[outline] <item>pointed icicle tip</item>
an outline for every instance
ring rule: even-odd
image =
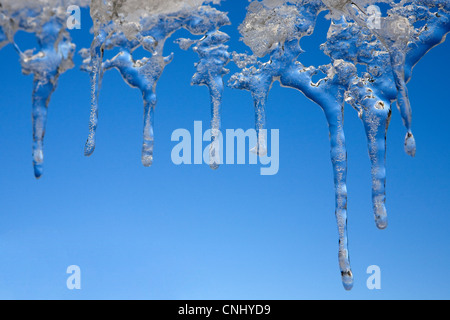
[[[378,219],[376,222],[377,228],[380,230],[384,230],[388,228],[388,222],[387,215],[386,217]]]
[[[388,217],[386,208],[384,202],[383,204],[379,204],[375,206],[375,219],[376,225],[378,229],[383,230],[387,229],[388,225]]]
[[[91,147],[86,145],[84,151],[84,155],[87,157],[93,156],[91,155],[94,153],[95,147]]]
[[[141,160],[144,167],[151,167],[153,163],[153,155],[150,155],[147,154],[143,155]]]
[[[35,164],[34,167],[34,174],[36,179],[40,179],[42,177],[43,173],[43,165],[41,164]]]
[[[151,167],[153,164],[154,157],[153,156],[154,144],[153,140],[144,140],[143,146],[142,149],[141,161],[145,168],[146,167]]]
[[[209,165],[212,170],[218,170],[220,166],[221,162],[221,161],[217,159],[217,153],[215,152],[219,152],[215,149],[217,148],[211,148],[210,151],[210,158]]]
[[[354,284],[353,275],[351,271],[347,271],[342,273],[342,282],[345,290],[347,291],[351,291],[353,288]]]
[[[210,168],[213,170],[218,170],[220,166],[220,165],[214,162],[212,163],[210,163]]]
[[[96,147],[95,134],[96,133],[91,132],[86,142],[84,149],[84,155],[87,157],[91,156],[94,152]]]
[[[263,141],[258,142],[256,146],[251,149],[250,152],[257,155],[261,157],[267,156],[268,152],[268,149],[267,144],[264,139]]]
[[[415,157],[416,153],[416,144],[415,139],[412,133],[410,132],[408,132],[405,139],[405,152],[412,157]]]

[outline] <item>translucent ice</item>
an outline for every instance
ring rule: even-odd
[[[33,122],[33,148],[32,152],[35,177],[40,178],[43,173],[43,165],[44,157],[43,146],[47,117],[47,111],[51,96],[57,85],[59,76],[67,70],[73,67],[72,58],[75,48],[66,29],[66,10],[69,4],[86,5],[87,1],[83,0],[78,1],[68,0],[24,0],[20,1],[8,0],[2,0],[0,8],[0,48],[11,42],[19,55],[22,68],[24,74],[34,74],[32,118]],[[14,41],[14,35],[19,30],[35,34],[39,47],[22,51]]]
[[[449,31],[449,0],[436,1],[424,0],[395,2],[387,0],[381,1],[358,0],[352,1],[342,0],[300,1],[253,1],[249,6],[247,16],[239,29],[245,43],[252,49],[254,56],[234,53],[233,60],[242,71],[232,76],[229,83],[232,88],[247,90],[251,92],[255,105],[257,131],[262,133],[266,122],[265,109],[268,94],[275,80],[283,86],[297,89],[323,109],[329,125],[331,144],[331,155],[335,179],[336,203],[336,215],[339,233],[339,262],[344,286],[348,291],[353,285],[353,277],[350,267],[347,244],[347,190],[346,186],[347,158],[343,125],[344,104],[349,103],[357,110],[366,130],[370,158],[372,165],[372,185],[374,216],[379,229],[387,228],[387,218],[385,189],[386,181],[386,135],[391,115],[391,104],[396,101],[406,128],[405,151],[414,157],[416,148],[411,126],[412,114],[406,83],[410,79],[413,66],[434,46],[442,42]],[[320,48],[332,59],[330,65],[305,67],[298,59],[302,52],[300,44],[302,38],[313,33],[318,14],[326,9],[331,22],[326,43]],[[266,147],[265,137],[260,134],[257,150],[263,155]],[[380,8],[374,5],[382,2],[389,6],[388,15],[383,18]],[[326,76],[314,83],[311,78],[320,72]],[[358,65],[365,67],[363,72],[358,72]],[[415,27],[415,22],[422,22],[422,27]],[[257,58],[270,57],[262,61]]]
[[[220,113],[227,65],[231,56],[240,71],[230,77],[229,87],[249,91],[254,99],[255,123],[258,137],[254,152],[261,156],[267,154],[266,113],[267,98],[274,82],[299,91],[323,109],[329,128],[336,203],[335,210],[339,239],[339,263],[344,289],[351,290],[353,283],[347,240],[347,153],[344,129],[344,106],[349,103],[361,118],[366,133],[371,164],[373,211],[377,228],[384,229],[388,226],[386,203],[386,135],[392,114],[392,104],[396,103],[406,129],[405,152],[413,157],[417,153],[412,126],[412,109],[407,87],[413,68],[429,50],[443,42],[450,29],[450,0],[272,0],[250,1],[246,18],[239,27],[243,42],[251,49],[252,54],[229,52],[228,46],[229,36],[219,29],[230,23],[227,14],[215,8],[219,0],[38,0],[0,0],[0,49],[10,43],[18,53],[24,74],[34,74],[33,103],[33,161],[36,178],[42,176],[43,144],[48,105],[62,73],[73,67],[72,58],[75,48],[66,29],[68,5],[90,6],[94,34],[91,47],[80,51],[84,61],[81,69],[90,73],[92,95],[89,134],[85,148],[85,155],[91,155],[95,148],[98,119],[98,98],[104,71],[116,69],[130,86],[139,89],[143,97],[144,115],[142,161],[146,167],[153,163],[154,135],[153,125],[157,83],[165,68],[174,59],[174,54],[164,55],[164,47],[168,38],[179,29],[187,29],[195,39],[177,39],[182,50],[192,49],[199,57],[191,84],[207,86],[211,97],[211,130],[210,167],[216,170],[220,163]],[[317,66],[305,66],[299,60],[303,51],[301,47],[302,38],[313,35],[320,12],[326,12],[330,25],[326,41],[320,48],[330,60],[328,64]],[[18,30],[35,34],[39,47],[23,50],[15,43],[14,37]],[[104,52],[115,48],[119,53],[105,61]],[[147,55],[137,60],[135,51],[141,48]],[[320,73],[323,78],[313,81]]]
[[[197,44],[193,49],[200,56],[200,62],[196,64],[196,72],[192,80],[192,85],[204,85],[209,88],[211,99],[211,112],[212,116],[211,125],[210,165],[213,170],[219,167],[221,158],[219,153],[221,149],[220,142],[220,130],[221,122],[220,118],[222,99],[224,89],[223,76],[227,74],[229,70],[225,69],[225,65],[230,61],[230,54],[225,43],[229,41],[229,36],[223,32],[217,31],[211,31],[206,34]]]
[[[126,1],[112,0],[108,1],[94,0],[91,6],[91,15],[94,21],[94,40],[89,53],[85,50],[81,51],[85,58],[83,69],[90,72],[91,78],[92,97],[90,123],[90,131],[85,150],[85,155],[91,155],[95,148],[95,136],[98,120],[98,96],[104,71],[113,68],[118,69],[125,80],[131,86],[137,88],[142,92],[144,103],[144,138],[142,154],[142,161],[145,166],[150,166],[153,162],[154,135],[153,124],[154,119],[153,115],[156,104],[156,85],[166,66],[173,58],[173,54],[167,57],[163,56],[165,42],[174,32],[182,28],[186,29],[194,35],[205,35],[205,39],[200,41],[196,49],[202,61],[197,65],[197,73],[194,79],[194,84],[206,84],[210,89],[213,102],[213,142],[217,134],[220,120],[219,114],[223,85],[221,86],[222,77],[226,72],[223,67],[228,61],[226,48],[223,43],[229,40],[226,35],[218,32],[219,28],[229,23],[227,15],[204,3],[216,3],[220,1],[186,1],[174,0],[142,1],[134,0]],[[120,47],[120,53],[113,59],[103,62],[104,50]],[[133,52],[141,47],[148,52],[148,57],[138,60],[133,59]],[[194,42],[187,40],[181,40],[180,45],[187,50]],[[211,73],[207,74],[204,69],[210,67]]]

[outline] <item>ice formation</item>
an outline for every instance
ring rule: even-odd
[[[206,4],[213,1],[197,1],[163,0],[153,1],[131,0],[93,0],[91,6],[91,14],[94,21],[94,39],[90,51],[82,50],[82,54],[85,58],[83,69],[89,72],[91,76],[92,97],[90,123],[90,131],[85,150],[86,155],[91,155],[95,148],[95,138],[98,120],[98,98],[103,72],[115,67],[129,85],[138,89],[142,92],[144,103],[144,139],[142,151],[142,163],[146,166],[151,166],[153,162],[154,134],[153,124],[156,101],[156,85],[164,70],[165,66],[173,60],[173,54],[167,57],[163,56],[165,42],[175,31],[184,28],[194,35],[203,35],[203,39],[196,41],[184,39],[180,43],[182,48],[188,49],[190,44],[198,43],[194,49],[199,55],[201,60],[197,65],[197,72],[194,76],[193,84],[208,86],[211,93],[213,108],[211,158],[214,159],[220,126],[220,118],[219,114],[223,89],[222,77],[227,73],[223,66],[229,62],[227,47],[223,44],[229,40],[227,35],[219,31],[221,27],[230,23],[226,14]],[[108,61],[103,61],[104,50],[120,47],[120,53]],[[141,47],[148,52],[148,57],[138,60],[133,59],[133,52]],[[216,164],[212,161],[211,166],[215,168]]]
[[[33,143],[32,153],[35,177],[40,178],[43,172],[43,162],[44,158],[43,147],[48,107],[52,93],[56,88],[59,76],[67,70],[73,67],[72,59],[75,47],[67,30],[67,8],[72,4],[80,6],[88,5],[86,0],[0,0],[0,48],[9,43],[13,44],[19,56],[23,74],[34,74],[34,83],[32,97]],[[18,30],[35,34],[39,47],[23,51],[19,47],[14,41],[14,36]]]
[[[297,89],[323,109],[329,125],[331,145],[331,155],[334,171],[336,199],[336,215],[339,233],[339,261],[344,288],[350,290],[353,286],[353,276],[350,265],[347,241],[347,189],[346,185],[347,165],[343,113],[345,103],[349,103],[357,110],[366,130],[370,158],[372,163],[372,186],[374,214],[377,227],[384,230],[387,226],[386,197],[385,193],[386,177],[386,135],[391,115],[391,105],[396,101],[406,128],[405,151],[413,157],[417,151],[412,130],[412,113],[406,84],[410,78],[414,66],[429,50],[443,41],[450,30],[449,18],[450,0],[405,0],[398,2],[387,0],[380,1],[358,0],[275,0],[252,1],[249,7],[247,17],[240,27],[243,40],[252,50],[255,55],[233,53],[233,60],[243,71],[232,76],[229,84],[232,88],[250,91],[254,100],[256,115],[256,130],[260,132],[256,149],[261,153],[266,152],[266,138],[263,134],[266,120],[265,109],[268,94],[274,81],[279,81],[282,86]],[[318,67],[302,65],[298,60],[302,52],[300,45],[301,39],[313,33],[318,14],[327,9],[331,23],[326,42],[321,47],[324,53],[330,57],[332,63]],[[326,74],[324,78],[315,83],[312,77],[320,72]],[[381,3],[388,7],[387,15],[383,17],[380,8]],[[364,72],[358,72],[358,65],[366,67]],[[263,62],[256,58],[270,57]]]
[[[85,155],[91,155],[95,148],[98,119],[99,93],[104,71],[117,68],[127,84],[142,91],[144,106],[142,161],[146,167],[153,163],[154,136],[153,127],[157,82],[175,55],[163,56],[165,43],[172,34],[181,29],[187,29],[195,39],[177,39],[182,50],[192,49],[200,57],[191,84],[208,86],[211,98],[211,130],[210,167],[216,170],[219,166],[220,134],[220,113],[227,65],[231,58],[240,70],[229,79],[229,87],[249,91],[253,97],[258,138],[254,151],[261,156],[267,154],[266,119],[265,110],[269,92],[274,82],[278,81],[284,87],[294,88],[319,105],[324,112],[329,126],[336,204],[336,215],[339,237],[339,264],[345,289],[350,290],[354,286],[347,243],[347,156],[344,129],[344,104],[350,104],[358,113],[366,132],[371,163],[373,208],[376,224],[381,229],[387,228],[386,193],[386,133],[390,122],[392,105],[396,103],[406,129],[405,152],[413,157],[417,153],[412,127],[412,110],[408,95],[407,84],[411,77],[413,68],[430,49],[444,41],[450,29],[450,0],[250,0],[246,18],[239,27],[243,42],[252,50],[252,54],[229,53],[227,43],[230,37],[219,29],[231,23],[226,14],[215,7],[221,0],[0,0],[0,48],[12,44],[19,56],[23,72],[34,75],[33,101],[33,160],[35,175],[39,178],[43,171],[43,143],[48,105],[62,73],[73,67],[72,57],[76,51],[66,27],[68,6],[89,6],[94,25],[91,48],[79,51],[84,59],[82,69],[90,74],[92,99],[88,138],[85,147]],[[313,35],[320,12],[326,12],[330,25],[326,42],[320,47],[330,60],[329,64],[318,66],[304,66],[299,60],[302,54],[301,41],[303,37]],[[13,40],[18,29],[34,34],[38,41],[38,48],[23,51]],[[114,49],[119,52],[115,57],[105,60],[105,51]],[[134,54],[141,47],[147,55],[140,59],[134,58]],[[314,82],[313,77],[322,73],[324,78]]]

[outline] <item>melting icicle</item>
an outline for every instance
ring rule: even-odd
[[[428,51],[443,42],[450,29],[450,0],[255,0],[250,3],[247,16],[239,29],[246,44],[251,48],[253,55],[233,53],[233,61],[242,71],[230,77],[229,86],[236,89],[248,90],[253,97],[255,109],[255,124],[258,134],[257,144],[253,151],[262,157],[267,151],[266,122],[265,110],[270,89],[276,80],[283,86],[296,89],[321,107],[328,121],[334,177],[336,207],[335,211],[339,236],[339,263],[344,287],[349,291],[353,285],[353,277],[350,265],[347,235],[347,155],[344,128],[344,106],[346,102],[356,110],[363,123],[366,133],[371,164],[373,210],[377,227],[384,230],[388,225],[386,203],[386,136],[391,117],[391,105],[396,102],[406,128],[405,151],[413,157],[417,151],[412,128],[412,110],[408,95],[407,83],[411,78],[413,68]],[[92,98],[88,140],[85,147],[85,155],[94,153],[98,120],[98,99],[104,70],[117,69],[129,86],[140,89],[144,103],[144,117],[142,161],[146,167],[153,163],[154,135],[154,111],[156,104],[156,85],[166,66],[171,62],[173,55],[163,56],[165,42],[175,32],[183,28],[195,36],[201,36],[199,40],[181,39],[177,42],[184,51],[191,47],[200,56],[192,84],[208,86],[211,98],[211,130],[210,167],[217,170],[219,164],[220,136],[220,112],[224,87],[223,78],[229,71],[225,68],[230,58],[226,44],[230,37],[218,29],[230,23],[227,14],[211,7],[209,3],[218,4],[221,0],[92,0],[90,8],[94,24],[94,38],[90,48],[79,51],[84,59],[82,69],[90,73]],[[66,29],[66,8],[70,5],[88,6],[88,0],[0,0],[0,49],[11,43],[19,55],[24,74],[34,74],[33,99],[33,161],[36,178],[43,173],[43,146],[49,101],[62,73],[73,67],[72,56],[75,48]],[[320,47],[331,60],[328,65],[306,67],[298,61],[302,51],[300,44],[302,38],[313,33],[319,13],[326,10],[331,21],[327,41]],[[14,41],[14,35],[19,29],[36,35],[39,47],[23,52]],[[104,51],[119,48],[120,52],[114,58],[104,61]],[[137,48],[143,48],[149,55],[138,60],[132,56]],[[377,6],[378,2],[390,7],[384,17]],[[314,83],[312,78],[322,72],[325,77]]]
[[[405,68],[407,47],[411,34],[411,27],[408,20],[405,18],[397,16],[392,16],[383,21],[386,26],[380,30],[382,41],[389,50],[390,54],[390,61],[393,72],[396,87],[398,91],[397,102],[404,124],[407,130],[407,134],[405,140],[405,152],[410,156],[414,157],[416,153],[416,145],[411,126],[412,122],[412,112],[405,77]]]
[[[94,37],[89,52],[84,48],[80,52],[84,60],[81,70],[89,72],[91,88],[91,106],[89,122],[89,134],[85,145],[84,152],[85,156],[91,156],[96,148],[96,135],[98,123],[98,116],[99,108],[98,104],[99,94],[101,87],[103,75],[103,61],[106,39],[110,32],[114,3],[110,1],[92,0],[90,8],[90,11],[94,27]]]
[[[410,156],[414,157],[416,153],[416,145],[412,130],[412,112],[407,88],[405,78],[405,71],[406,55],[408,47],[408,43],[411,38],[411,26],[407,18],[396,15],[392,15],[386,18],[381,17],[381,12],[376,17],[375,23],[373,15],[368,17],[366,21],[358,15],[353,13],[348,15],[363,26],[367,27],[373,32],[388,51],[390,58],[389,62],[391,67],[395,82],[395,86],[397,90],[397,104],[399,109],[405,126],[407,130],[407,134],[405,140],[405,152]],[[362,10],[359,6],[357,10]]]
[[[255,1],[250,4],[246,18],[239,28],[240,31],[243,36],[243,40],[252,50],[257,57],[263,57],[271,52],[275,52],[267,63],[261,63],[255,59],[244,54],[239,54],[235,53],[233,57],[237,65],[243,68],[242,72],[232,76],[229,83],[232,88],[250,91],[254,101],[256,125],[256,129],[258,137],[258,145],[252,150],[261,156],[267,155],[267,139],[265,135],[266,117],[265,110],[268,94],[275,80],[280,76],[281,68],[285,68],[286,60],[275,63],[276,54],[282,56],[283,48],[285,42],[293,38],[297,38],[297,42],[302,35],[306,35],[312,33],[309,24],[304,31],[297,28],[301,22],[299,11],[304,9],[299,5],[300,7],[284,5],[284,1],[279,2],[265,1],[263,3]]]
[[[91,155],[95,147],[95,135],[98,119],[98,91],[100,87],[103,71],[114,68],[118,70],[129,85],[140,90],[144,101],[144,120],[142,162],[146,167],[151,166],[153,162],[154,138],[154,110],[156,106],[156,85],[165,68],[173,59],[173,54],[167,57],[163,56],[165,41],[175,32],[183,27],[195,35],[209,34],[196,48],[202,60],[197,66],[198,72],[195,79],[204,78],[196,84],[207,84],[210,88],[213,101],[213,140],[216,140],[220,120],[219,115],[222,90],[220,86],[223,75],[227,73],[223,66],[229,61],[226,55],[227,47],[222,44],[228,40],[228,36],[217,31],[220,27],[230,23],[225,14],[209,6],[201,6],[205,1],[195,1],[185,4],[179,1],[156,1],[151,3],[135,0],[124,2],[116,0],[104,1],[93,1],[91,8],[91,14],[98,26],[95,31],[95,39],[92,45],[89,58],[86,50],[81,51],[85,58],[83,70],[90,72],[92,81],[92,101],[90,125],[90,133],[86,147],[86,155]],[[120,48],[120,53],[112,59],[103,63],[103,51],[115,48]],[[133,52],[141,47],[148,52],[150,56],[139,60],[133,59]],[[191,43],[182,42],[181,46],[189,47]],[[205,67],[209,69],[207,74]]]
[[[237,65],[243,68],[242,73],[234,75],[231,79],[230,84],[232,88],[250,90],[255,102],[257,130],[261,130],[265,123],[265,115],[264,111],[268,93],[274,81],[278,80],[284,86],[294,88],[303,92],[306,96],[320,105],[324,111],[329,125],[331,146],[331,156],[334,173],[336,201],[336,214],[339,236],[339,262],[344,288],[349,291],[353,286],[353,275],[351,270],[348,251],[347,228],[347,156],[343,126],[343,114],[344,98],[348,85],[348,79],[357,71],[352,64],[337,60],[333,65],[324,66],[317,69],[313,67],[307,68],[297,62],[297,58],[302,52],[299,42],[302,37],[312,33],[318,15],[324,8],[320,2],[311,2],[306,7],[299,1],[298,6],[280,5],[265,6],[258,2],[253,2],[249,9],[249,13],[240,29],[246,42],[259,57],[270,52],[270,61],[265,63],[260,63],[245,55],[235,53],[234,58]],[[315,85],[311,79],[319,70],[324,72],[327,76]],[[273,37],[272,32],[283,35],[282,42],[275,42],[279,37]],[[260,28],[256,26],[268,26]],[[254,66],[248,67],[249,63]]]
[[[367,135],[369,154],[372,166],[372,192],[375,220],[378,228],[383,229],[387,228],[387,213],[385,205],[386,198],[385,194],[386,176],[386,133],[388,128],[391,111],[390,102],[394,100],[397,95],[391,70],[384,71],[380,70],[380,66],[389,66],[389,55],[383,53],[383,47],[379,42],[373,41],[374,37],[369,31],[361,29],[358,24],[348,22],[344,19],[332,23],[328,36],[328,40],[322,47],[325,53],[330,56],[333,61],[342,60],[356,64],[366,64],[369,72],[362,77],[355,77],[349,78],[349,87],[347,93],[348,101],[358,111]],[[350,50],[337,50],[344,40],[349,46]],[[366,53],[374,53],[369,55]]]
[[[445,35],[450,29],[448,22],[448,11],[449,2],[443,3],[427,4],[430,9],[435,6],[440,9],[439,13],[423,13],[424,7],[418,6],[428,1],[419,1],[405,7],[391,3],[392,9],[388,11],[390,17],[386,18],[379,17],[378,25],[369,27],[361,17],[349,14],[357,23],[347,23],[345,19],[332,25],[327,43],[326,53],[334,59],[339,58],[358,64],[366,65],[368,72],[355,80],[353,85],[349,91],[351,104],[360,112],[365,127],[369,145],[369,153],[372,164],[372,176],[373,202],[376,224],[381,229],[385,229],[387,225],[387,216],[385,204],[386,198],[385,192],[386,178],[386,133],[388,128],[391,112],[391,104],[396,100],[407,131],[405,142],[405,152],[414,157],[416,150],[415,140],[411,130],[411,108],[406,83],[410,79],[412,68],[432,47],[441,42]],[[437,37],[421,37],[422,31],[431,28],[436,32]],[[427,25],[420,30],[411,27],[419,20],[426,21]],[[339,50],[342,43],[346,43],[351,50]],[[362,2],[357,10],[365,7]],[[366,1],[368,6],[371,1]]]
[[[404,150],[413,157],[415,153],[415,141],[411,129],[411,109],[406,84],[409,79],[412,68],[428,50],[442,41],[449,30],[448,21],[448,8],[450,1],[431,2],[426,0],[408,1],[415,4],[406,6],[402,3],[389,2],[392,7],[389,17],[381,20],[379,29],[374,31],[367,27],[366,17],[358,14],[377,2],[368,0],[278,1],[263,0],[252,2],[248,9],[248,14],[240,29],[245,43],[252,49],[254,56],[234,54],[233,60],[242,69],[241,73],[233,75],[230,81],[230,87],[250,91],[255,101],[257,118],[257,129],[265,123],[264,109],[268,93],[274,81],[278,80],[283,86],[297,89],[323,109],[330,127],[331,150],[335,179],[336,201],[336,212],[339,234],[339,259],[344,287],[349,290],[353,284],[348,255],[346,228],[347,218],[347,192],[346,185],[347,159],[343,126],[343,111],[344,99],[356,109],[363,122],[367,137],[372,170],[372,187],[374,214],[378,228],[383,229],[387,228],[386,193],[386,135],[391,115],[391,105],[396,99],[407,131]],[[312,33],[318,13],[326,9],[330,11],[329,17],[333,19],[327,41],[321,48],[333,60],[329,66],[305,67],[296,60],[302,51],[298,43],[303,36]],[[417,12],[423,11],[420,5],[438,9],[440,13],[424,15],[420,19],[433,24],[419,31],[412,27],[414,16],[407,11],[416,5]],[[312,83],[312,78],[319,70],[327,76],[316,83]],[[366,65],[368,71],[358,76],[356,65]],[[255,58],[270,55],[270,59],[264,64]],[[434,38],[428,28],[432,28],[439,35]],[[418,38],[414,46],[410,45],[412,40]]]
[[[34,74],[32,106],[33,137],[32,154],[35,178],[40,178],[43,173],[44,152],[43,148],[48,108],[51,96],[57,85],[59,76],[67,70],[73,67],[72,58],[75,46],[72,42],[66,29],[66,15],[65,10],[68,4],[63,1],[29,1],[25,1],[19,4],[15,1],[3,0],[1,4],[1,22],[0,42],[2,46],[13,41],[15,32],[19,29],[36,35],[39,47],[37,51],[33,49],[22,52],[16,43],[12,43],[19,54],[23,73],[27,75]],[[54,10],[49,10],[45,5],[53,5]],[[85,1],[77,1],[78,5],[85,5]]]
[[[389,125],[391,114],[391,103],[396,100],[407,131],[405,142],[405,150],[409,155],[414,156],[416,151],[415,141],[411,129],[411,108],[406,84],[412,68],[407,62],[415,59],[413,66],[435,43],[426,45],[427,51],[416,44],[410,45],[414,38],[411,34],[418,32],[412,28],[414,21],[407,21],[416,17],[408,12],[411,8],[400,10],[396,3],[391,2],[393,7],[389,12],[389,18],[375,17],[380,19],[377,27],[368,28],[359,16],[354,15],[351,10],[346,10],[349,17],[354,19],[357,24],[347,23],[345,19],[333,23],[329,33],[327,42],[323,47],[325,52],[333,59],[341,59],[357,64],[361,64],[367,66],[367,72],[361,76],[352,80],[351,85],[347,93],[348,100],[358,111],[363,122],[368,140],[370,157],[372,165],[372,192],[375,220],[379,229],[385,229],[388,224],[385,204],[386,200],[386,133]],[[359,1],[358,11],[368,5],[375,3],[375,1]],[[446,32],[439,32],[440,36],[439,43],[450,29],[447,24]],[[341,50],[340,44],[345,44],[348,50]],[[431,23],[431,20],[423,18]]]
[[[33,99],[33,108],[32,112],[33,126],[33,160],[34,170],[36,178],[41,178],[43,171],[43,143],[47,118],[47,111],[50,98],[56,87],[59,76],[65,69],[73,67],[70,62],[72,58],[74,47],[70,42],[67,35],[58,43],[62,26],[60,21],[55,18],[53,18],[43,26],[41,33],[38,34],[38,41],[42,51],[34,54],[30,51],[26,51],[21,57],[21,62],[24,74],[34,74]]]
[[[126,47],[122,47],[120,53],[112,59],[107,61],[103,65],[104,71],[114,68],[118,69],[125,81],[132,87],[138,88],[142,93],[144,104],[144,125],[143,136],[144,138],[142,152],[142,162],[144,166],[148,167],[152,165],[153,161],[154,135],[153,123],[154,119],[153,113],[156,105],[156,95],[155,91],[156,83],[163,71],[166,65],[171,62],[173,56],[163,57],[159,55],[152,55],[151,58],[144,58],[140,60],[134,60],[131,53],[131,43]],[[144,38],[143,41],[155,44],[156,40]]]
[[[105,40],[106,35],[103,31],[99,31],[95,36],[91,47],[89,59],[90,66],[89,73],[90,71],[91,93],[91,109],[89,123],[89,135],[86,143],[84,152],[86,156],[91,156],[95,150],[96,144],[96,133],[98,121],[98,104],[99,92],[101,85],[103,74],[103,70],[102,65],[104,48],[103,47],[103,43]]]
[[[399,60],[404,63],[404,73],[401,73],[399,77],[401,84],[406,83],[410,80],[413,68],[428,51],[445,40],[447,34],[450,30],[450,0],[416,0],[405,6],[398,5],[391,10],[393,15],[398,15],[404,17],[409,25],[411,34],[409,47],[404,50],[406,57],[400,55]],[[405,149],[408,154],[415,155],[416,145],[414,137],[409,129],[405,141]],[[403,107],[401,101],[399,104],[404,119],[406,119],[406,125],[408,129],[408,120],[410,124],[411,107],[408,100],[405,100],[408,104]],[[412,27],[422,21],[427,24],[419,28]],[[403,91],[407,93],[406,88]]]
[[[233,75],[230,80],[229,85],[235,89],[247,90],[251,92],[254,101],[255,115],[255,126],[257,134],[257,145],[251,151],[257,154],[263,156],[267,154],[266,121],[266,114],[265,109],[269,91],[272,86],[273,81],[273,76],[269,71],[258,69],[254,67],[250,68],[246,68],[248,63],[255,62],[242,55],[244,54],[238,55],[236,53],[232,56],[237,64],[245,67],[241,74]],[[258,65],[262,68],[262,63]]]
[[[230,58],[228,51],[228,47],[224,44],[229,41],[229,36],[223,32],[217,31],[213,31],[206,34],[204,38],[200,40],[193,50],[200,56],[200,62],[196,64],[197,71],[192,80],[192,85],[205,85],[209,88],[211,99],[211,112],[212,116],[211,125],[210,165],[211,169],[218,169],[221,157],[219,153],[221,149],[220,141],[221,113],[222,97],[224,88],[223,77],[230,71],[225,69],[225,65],[229,62]]]

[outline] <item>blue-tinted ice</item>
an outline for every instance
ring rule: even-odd
[[[262,133],[266,123],[265,108],[268,94],[274,82],[279,81],[282,86],[297,89],[323,109],[330,128],[331,156],[334,170],[336,199],[336,215],[339,233],[339,261],[344,287],[349,291],[353,286],[353,278],[350,266],[347,242],[347,189],[346,185],[347,157],[343,124],[345,102],[356,109],[363,123],[367,135],[369,154],[372,165],[372,183],[373,205],[376,224],[381,230],[388,226],[385,189],[386,183],[386,134],[391,116],[391,105],[396,101],[407,131],[405,141],[405,152],[413,157],[416,152],[416,145],[412,131],[412,112],[406,84],[410,78],[414,66],[429,50],[443,41],[450,30],[449,17],[450,0],[433,1],[429,0],[404,1],[334,0],[252,1],[249,7],[247,17],[240,27],[244,42],[252,49],[254,55],[233,53],[234,61],[242,69],[240,73],[233,75],[229,83],[231,88],[249,90],[255,102],[256,120],[256,130]],[[298,60],[302,53],[301,38],[312,35],[319,13],[325,10],[329,12],[330,25],[327,40],[320,48],[330,57],[330,64],[321,66],[305,66]],[[261,133],[256,148],[261,153],[266,151],[266,139]],[[390,7],[384,17],[378,5],[382,2]],[[314,83],[312,77],[320,72],[327,76]],[[364,73],[357,73],[358,65],[366,66]],[[267,57],[264,61],[257,59]]]
[[[43,148],[49,102],[52,94],[57,87],[59,76],[67,70],[73,67],[72,59],[75,47],[66,28],[66,22],[67,18],[65,10],[50,10],[45,5],[49,4],[42,0],[36,1],[25,0],[21,3],[10,0],[2,0],[0,10],[0,48],[11,43],[18,53],[24,75],[33,74],[34,80],[32,100],[33,139],[32,154],[35,178],[40,178],[43,173],[44,152]],[[14,36],[19,30],[31,33],[36,36],[38,47],[23,51],[14,41]],[[68,1],[60,1],[59,5],[64,9]],[[83,0],[70,2],[82,5]]]
[[[43,145],[48,106],[61,74],[73,67],[74,45],[66,28],[67,16],[66,10],[70,5],[89,6],[94,25],[91,48],[79,51],[84,61],[81,69],[89,73],[91,82],[91,112],[89,124],[89,134],[85,147],[85,155],[90,156],[95,150],[98,120],[99,96],[103,73],[111,69],[118,70],[128,85],[141,91],[144,104],[142,162],[147,167],[153,163],[154,137],[154,112],[156,105],[156,85],[165,68],[174,59],[174,54],[163,56],[165,43],[173,33],[181,29],[187,29],[195,39],[177,39],[180,49],[187,50],[192,49],[199,57],[191,84],[207,86],[211,97],[211,131],[210,166],[215,169],[219,168],[221,109],[227,65],[231,58],[241,71],[229,77],[228,85],[232,88],[250,91],[254,101],[255,122],[258,138],[253,151],[263,157],[267,152],[266,121],[265,111],[271,86],[277,81],[283,86],[298,90],[322,108],[329,126],[336,204],[336,215],[339,237],[339,262],[344,288],[350,290],[353,286],[353,276],[350,265],[347,241],[347,155],[344,128],[344,105],[349,104],[356,110],[365,128],[371,165],[373,209],[377,227],[384,230],[388,225],[386,202],[386,135],[391,117],[393,103],[397,105],[406,130],[405,152],[414,157],[416,153],[416,144],[413,133],[411,104],[409,99],[407,84],[411,78],[413,68],[429,50],[443,42],[450,29],[450,0],[260,0],[250,1],[246,18],[239,27],[244,43],[251,48],[252,54],[230,53],[227,44],[230,39],[220,28],[230,24],[229,17],[216,6],[221,0],[20,0],[0,0],[0,49],[10,43],[17,51],[24,74],[34,74],[32,108],[33,130],[33,163],[36,178],[43,174]],[[327,18],[330,25],[326,42],[320,48],[331,59],[327,65],[305,66],[300,61],[302,52],[301,41],[304,36],[313,36],[320,12],[327,12]],[[35,34],[39,47],[23,51],[13,40],[18,30]],[[105,60],[105,51],[116,49],[120,52],[114,57]],[[147,53],[141,60],[133,56],[139,47]],[[318,81],[312,81],[317,74],[325,75]]]
[[[132,16],[127,10],[133,9],[139,11],[141,5],[139,1],[130,1],[129,7],[119,1],[99,1],[93,0],[91,12],[94,23],[94,39],[90,51],[85,50],[81,51],[85,58],[83,69],[90,73],[92,96],[90,124],[90,131],[85,150],[85,155],[91,155],[95,148],[95,137],[98,120],[98,98],[103,72],[113,68],[117,69],[128,84],[140,90],[144,101],[144,124],[142,158],[144,166],[151,166],[153,162],[154,136],[153,122],[156,103],[156,85],[164,70],[165,66],[171,62],[174,55],[163,57],[165,41],[176,31],[184,28],[194,35],[205,35],[202,39],[196,41],[185,39],[180,40],[180,45],[183,49],[187,49],[196,42],[194,49],[199,55],[200,61],[197,65],[197,71],[193,79],[193,84],[200,85],[207,85],[210,90],[213,108],[211,156],[214,156],[220,124],[220,110],[223,88],[223,76],[227,73],[224,67],[229,61],[226,43],[229,39],[227,35],[219,31],[221,27],[230,23],[226,14],[208,5],[176,6],[177,2],[172,10],[164,10],[166,3],[156,1],[154,6],[150,5],[155,11],[142,12]],[[110,60],[103,62],[103,55],[105,50],[120,48],[120,53]],[[141,47],[148,52],[148,57],[138,60],[133,59],[133,52]],[[217,165],[212,161],[211,165],[214,169]],[[133,30],[137,22],[139,27]]]

